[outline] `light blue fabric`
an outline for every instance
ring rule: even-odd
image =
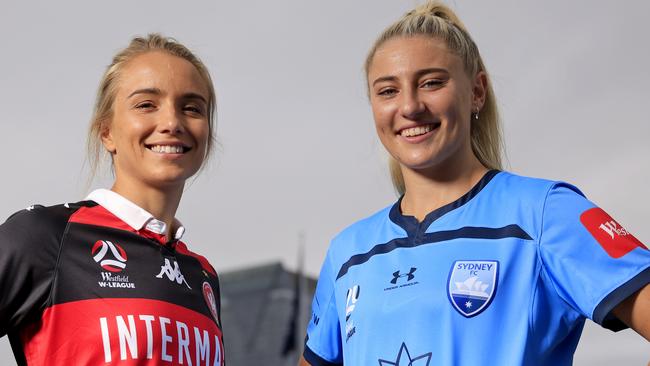
[[[485,365],[570,365],[585,319],[591,318],[609,328],[620,329],[622,324],[608,315],[611,309],[626,297],[650,282],[650,251],[639,247],[619,258],[611,257],[580,221],[581,214],[595,207],[576,188],[568,184],[518,176],[505,172],[491,171],[469,193],[457,201],[429,214],[421,224],[399,212],[399,202],[344,230],[332,242],[323,265],[313,303],[313,317],[308,327],[305,357],[312,365],[381,366]]]

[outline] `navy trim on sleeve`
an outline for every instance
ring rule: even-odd
[[[650,266],[628,281],[610,293],[598,304],[593,313],[593,320],[600,325],[613,331],[619,331],[628,328],[624,323],[614,316],[611,312],[617,305],[630,296],[650,283]]]
[[[305,346],[303,354],[304,359],[311,365],[314,366],[341,366],[344,364],[340,363],[333,363],[325,360],[309,349],[309,348],[305,343]]]

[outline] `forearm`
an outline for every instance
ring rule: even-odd
[[[623,301],[612,310],[613,314],[619,319],[650,342],[650,283],[643,288]]]

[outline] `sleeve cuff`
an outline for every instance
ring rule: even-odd
[[[315,353],[305,344],[303,355],[304,358],[310,365],[315,366],[341,366],[344,364],[340,363],[333,363],[323,359]]]
[[[610,313],[617,305],[630,296],[650,283],[650,266],[619,287],[610,293],[598,304],[593,313],[592,320],[600,325],[613,331],[620,331],[629,327]]]

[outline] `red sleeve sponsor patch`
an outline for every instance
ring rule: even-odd
[[[620,258],[638,247],[648,249],[644,245],[603,210],[601,208],[595,207],[582,213],[580,217],[581,222],[608,254],[610,256],[614,258]]]

